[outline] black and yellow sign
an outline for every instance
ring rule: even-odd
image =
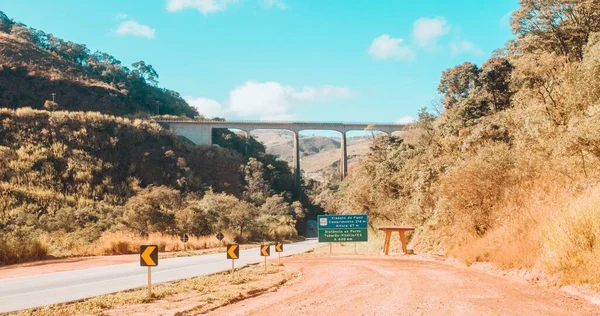
[[[156,245],[141,245],[140,248],[140,265],[143,266],[157,266],[158,264],[158,246]]]
[[[187,234],[183,234],[180,238],[180,240],[184,243],[185,243],[189,240],[189,236]]]
[[[261,256],[270,256],[270,244],[262,244],[260,250]]]
[[[277,242],[275,248],[276,252],[283,252],[283,243],[281,242]]]
[[[227,247],[227,259],[239,259],[239,245],[237,244],[228,244]]]

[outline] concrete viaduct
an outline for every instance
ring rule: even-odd
[[[301,186],[300,181],[301,176],[299,149],[299,132],[303,130],[333,130],[341,133],[340,160],[340,174],[342,180],[347,174],[347,156],[346,133],[349,131],[379,131],[391,135],[392,132],[401,131],[406,128],[406,124],[384,123],[355,123],[333,122],[286,122],[264,121],[210,121],[206,120],[202,121],[188,120],[158,120],[159,123],[166,124],[171,131],[180,136],[185,137],[194,143],[200,145],[212,145],[212,132],[213,128],[228,128],[245,131],[248,140],[251,131],[263,129],[280,130],[286,130],[294,132],[293,147],[294,145],[293,164],[296,192],[298,198]]]

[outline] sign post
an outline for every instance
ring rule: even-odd
[[[359,242],[368,241],[368,230],[367,226],[368,222],[368,216],[365,214],[357,214],[353,215],[318,215],[318,242],[330,242],[330,256],[332,253],[332,243],[337,242]],[[356,252],[356,243],[355,245],[355,254]]]
[[[234,273],[234,269],[235,269],[234,265],[234,261],[235,259],[239,259],[239,245],[237,244],[228,244],[226,254],[227,252],[227,259],[231,259],[232,261],[232,267],[231,274],[233,278]]]
[[[151,269],[152,266],[158,266],[158,245],[140,245],[140,266],[148,266],[148,273],[147,277],[148,281],[148,298],[149,300],[152,296]]]
[[[220,242],[220,246],[222,246],[222,241],[224,237],[224,236],[220,231],[216,236],[216,237],[219,241]]]
[[[267,270],[267,256],[270,256],[270,244],[262,244],[260,250],[260,255],[264,257],[264,261],[265,271]]]
[[[182,240],[183,246],[183,251],[187,250],[186,249],[186,244],[189,239],[189,236],[187,234],[183,234],[180,238],[181,242]]]
[[[283,243],[281,242],[277,242],[275,248],[275,249],[278,254],[278,265],[281,265],[280,261],[281,257],[281,252],[283,252]]]

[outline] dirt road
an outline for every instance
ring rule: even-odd
[[[301,277],[278,290],[213,311],[213,315],[415,315],[600,315],[600,306],[593,304],[582,298],[572,296],[561,291],[531,284],[511,278],[493,275],[485,272],[422,259],[416,256],[387,258],[379,257],[307,257],[288,258],[284,264],[300,268],[303,272]]]

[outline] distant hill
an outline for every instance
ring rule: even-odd
[[[322,180],[331,173],[336,172],[340,157],[340,140],[336,137],[312,136],[300,136],[300,143],[301,167],[307,177],[318,180]],[[267,153],[277,156],[278,158],[287,162],[291,165],[293,161],[293,136],[292,132],[284,131],[278,131],[262,130],[252,132],[252,136],[264,144]],[[350,166],[356,163],[360,158],[368,153],[372,140],[372,136],[365,136],[361,137],[352,137],[347,139],[347,152]]]
[[[199,114],[177,92],[158,87],[158,73],[149,65],[142,61],[134,63],[131,68],[125,66],[112,55],[102,52],[90,52],[85,45],[66,41],[12,20],[0,11],[0,107],[18,108],[24,106],[29,106],[36,109],[42,109],[46,100],[52,100],[53,92],[60,109],[67,110],[98,111],[104,113],[118,115],[171,114],[193,117]]]

